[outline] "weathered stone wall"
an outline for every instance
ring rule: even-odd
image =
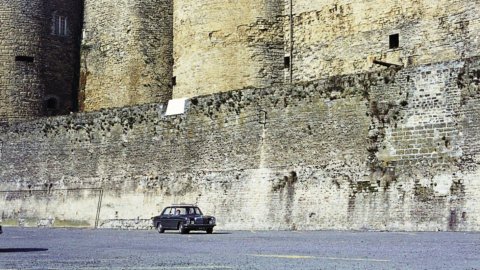
[[[4,122],[30,119],[41,116],[48,115],[65,114],[75,109],[78,74],[77,69],[79,61],[79,46],[81,23],[81,2],[76,0],[62,1],[53,0],[47,1],[29,1],[7,0],[1,2],[0,11],[0,73],[0,123]],[[65,35],[59,35],[54,32],[55,16],[62,16],[67,18],[67,26]]]
[[[236,1],[214,0],[203,1],[191,0],[175,1],[174,10],[174,75],[176,79],[173,96],[178,98],[185,97],[190,97],[250,87],[265,87],[284,82],[283,63],[284,59],[283,14],[283,0],[246,0]]]
[[[420,1],[392,1],[313,0],[225,1],[216,0],[212,1],[176,1],[174,11],[174,75],[177,81],[173,97],[190,97],[250,87],[265,87],[286,82],[306,82],[335,75],[376,71],[385,68],[374,61],[410,67],[436,62],[454,60],[476,56],[480,48],[478,44],[480,24],[478,2],[462,0]],[[399,34],[399,47],[390,48],[389,37]],[[290,60],[284,62],[284,56],[289,56]]]
[[[172,95],[172,86],[171,82],[173,63],[172,53],[173,47],[173,0],[144,0],[140,1],[126,0],[117,1],[101,0],[85,0],[85,18],[82,47],[80,99],[81,109],[85,111],[92,111],[102,109],[168,101]]]
[[[303,0],[293,0],[293,77],[295,82],[315,80],[322,77],[376,70],[384,68],[373,64],[373,59],[408,67],[435,62],[460,59],[477,55],[480,48],[478,40],[480,36],[479,1],[457,0],[438,0],[402,1],[386,0],[382,1],[324,0],[319,1]],[[389,49],[389,36],[393,34],[399,34],[400,43],[398,48]],[[291,29],[286,28],[286,34]]]
[[[391,230],[480,230],[479,118],[479,79],[480,59],[473,58],[465,61],[444,62],[400,70],[390,69],[372,73],[333,77],[304,84],[235,91],[190,99],[186,115],[164,117],[165,106],[155,104],[47,119],[17,124],[2,128],[0,132],[0,183],[5,195],[1,201],[4,222],[14,223],[19,219],[31,225],[74,224],[109,227],[144,227],[144,221],[156,214],[169,203],[180,202],[198,203],[206,213],[216,215],[221,229],[368,229]]]

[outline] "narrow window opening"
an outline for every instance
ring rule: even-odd
[[[176,86],[177,82],[176,77],[177,76],[172,77],[172,86]]]
[[[390,49],[394,49],[399,48],[399,34],[393,34],[389,36],[389,47]]]
[[[289,69],[290,67],[290,56],[285,56],[284,59],[284,67],[285,69]]]
[[[15,59],[15,61],[26,62],[30,62],[28,63],[34,62],[34,57],[26,56],[16,56]]]
[[[68,30],[67,21],[67,17],[63,16],[55,16],[54,25],[54,34],[56,35],[63,36],[67,36],[67,28]]]

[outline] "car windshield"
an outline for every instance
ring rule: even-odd
[[[198,207],[193,207],[195,208],[190,208],[190,212],[191,214],[202,215],[202,213]]]
[[[165,208],[165,209],[162,213],[162,215],[170,215],[172,211],[172,208],[168,207],[169,208]]]

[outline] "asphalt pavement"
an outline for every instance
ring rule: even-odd
[[[201,232],[182,235],[175,232],[160,234],[155,231],[126,231],[112,230],[4,228],[4,234],[0,235],[0,269],[137,269],[141,270],[166,269],[480,269],[480,233],[460,233],[438,232],[411,233],[314,231],[310,232],[288,231],[217,231],[210,235]]]

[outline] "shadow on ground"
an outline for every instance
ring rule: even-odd
[[[174,234],[183,235],[196,235],[194,236],[201,235],[209,236],[214,235],[226,235],[233,234],[230,232],[213,232],[212,234],[208,234],[204,232],[190,232],[186,234],[180,234],[179,232],[173,231],[171,232],[166,232],[163,234],[170,235]]]
[[[48,251],[48,249],[44,248],[0,248],[0,253],[13,253],[30,252],[37,252]]]

